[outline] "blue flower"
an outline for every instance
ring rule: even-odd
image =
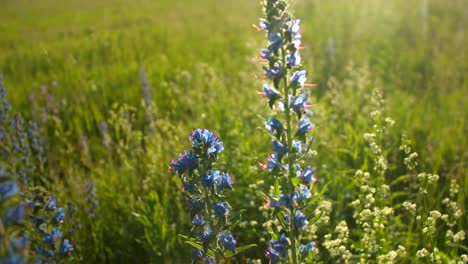
[[[308,132],[312,130],[314,126],[313,125],[307,117],[303,118],[299,121],[298,128],[296,135],[301,138],[305,136]]]
[[[204,224],[205,222],[203,216],[199,214],[196,214],[193,219],[192,221],[192,225],[193,224],[196,226],[200,226]]]
[[[213,210],[215,215],[219,217],[226,217],[230,212],[230,207],[227,203],[223,202],[219,202],[221,203],[214,203],[213,206]]]
[[[30,236],[26,234],[24,234],[20,236],[11,237],[10,239],[10,243],[12,247],[16,250],[21,250],[26,248],[29,244],[31,240]],[[1,260],[0,263],[2,263]]]
[[[275,52],[280,48],[281,48],[283,44],[283,40],[280,33],[269,33],[268,36],[269,47],[268,48],[269,50]]]
[[[36,249],[36,253],[45,257],[49,258],[54,256],[54,252],[52,250],[48,250],[40,246],[39,245]]]
[[[55,198],[53,197],[51,197],[47,202],[45,206],[45,209],[48,211],[52,211],[56,210],[57,206],[57,202]]]
[[[232,184],[233,184],[232,180],[229,174],[227,173],[222,173],[222,175],[218,178],[216,183],[218,192],[222,191],[224,188],[228,187],[232,188]]]
[[[289,245],[290,243],[289,239],[287,238],[286,234],[282,233],[281,233],[279,237],[279,242],[283,244],[284,245]]]
[[[220,171],[216,170],[216,171],[211,170],[209,173],[202,176],[202,182],[203,186],[212,190],[216,182],[220,176]]]
[[[291,99],[290,105],[293,110],[293,111],[297,113],[300,118],[301,115],[305,110],[308,105],[307,104],[307,98],[303,95],[299,95]]]
[[[300,30],[300,19],[296,19],[294,20],[288,21],[287,23],[288,27],[289,25],[288,32],[294,33],[292,34],[297,34]]]
[[[0,263],[5,264],[21,264],[26,263],[26,257],[15,253],[10,253],[4,258],[0,259]]]
[[[316,246],[315,242],[310,242],[304,245],[300,245],[299,248],[299,252],[304,255],[308,255],[310,251],[314,250]]]
[[[301,44],[301,36],[302,38],[301,34],[296,34],[292,39],[292,43],[296,49],[299,49]]]
[[[274,134],[276,132],[277,135],[280,135],[283,131],[283,126],[280,121],[274,118],[270,117],[267,122],[264,123],[265,127],[265,128],[270,134]]]
[[[54,246],[56,241],[60,238],[62,237],[63,233],[57,228],[53,228],[52,232],[50,233],[46,233],[42,234],[42,241],[47,244],[51,246]]]
[[[291,67],[296,67],[300,66],[302,60],[298,51],[295,51],[294,53],[286,55],[286,61],[288,66]]]
[[[203,257],[203,253],[202,251],[198,249],[193,249],[195,250],[192,250],[191,258],[192,262],[196,262],[194,261],[201,259]]]
[[[270,51],[266,49],[262,49],[260,52],[260,58],[266,60],[271,60],[269,59],[273,58],[273,53]]]
[[[281,168],[281,164],[278,159],[278,157],[276,153],[274,153],[267,157],[267,163],[265,164],[260,164],[264,170],[265,169],[266,169],[270,171],[274,171]]]
[[[282,63],[279,61],[278,61],[273,64],[273,67],[269,68],[268,68],[265,66],[263,66],[263,69],[267,78],[271,80],[278,80],[280,79],[282,75],[282,71],[281,66],[282,68]]]
[[[199,236],[200,240],[204,243],[208,243],[214,236],[214,233],[211,227],[212,226],[207,225],[202,229],[204,230],[200,231]]]
[[[192,148],[197,149],[201,148],[206,145],[210,145],[213,139],[214,135],[212,132],[206,129],[197,129],[193,131],[189,137],[189,139],[192,143]]]
[[[277,199],[278,198],[274,198],[270,199],[270,200],[267,206],[265,207],[270,208],[276,208],[274,209],[280,208],[281,204],[280,203]]]
[[[208,154],[215,156],[216,156],[224,150],[223,142],[219,141],[216,140],[208,150]]]
[[[300,71],[295,71],[291,77],[291,79],[290,77],[291,84],[297,87],[301,87],[305,85],[307,72],[306,70],[302,70]]]
[[[267,249],[266,253],[265,251],[265,255],[270,261],[270,263],[274,263],[280,260],[281,258],[278,252],[276,252],[270,245]]]
[[[12,208],[8,208],[5,214],[4,219],[4,224],[12,223],[17,224],[23,224],[24,222],[25,212],[26,204],[23,202],[22,202],[17,205],[17,206]]]
[[[68,256],[74,249],[74,248],[71,244],[68,239],[65,239],[62,244],[60,248],[59,249],[59,254],[63,256]]]
[[[270,259],[271,262],[275,262],[286,257],[287,257],[287,250],[286,245],[288,245],[288,241],[286,236],[284,234],[280,235],[280,240],[270,240],[270,243],[266,253],[265,252],[266,257]]]
[[[219,141],[218,137],[215,135],[210,131],[206,129],[196,129],[196,130],[192,132],[189,138],[192,142],[192,146],[196,151],[200,151],[202,149],[207,149],[207,153],[211,155],[216,156],[224,150],[223,142]]]
[[[308,187],[304,185],[301,189],[299,193],[298,201],[300,201],[298,202],[304,201],[308,199],[312,196],[311,192],[308,188]]]
[[[274,88],[265,83],[264,85],[263,83],[263,92],[256,92],[260,95],[264,96],[268,99],[269,107],[272,108],[274,104],[281,96],[279,92]]]
[[[181,174],[188,170],[188,171],[192,171],[194,169],[198,167],[198,159],[196,155],[190,150],[190,151],[186,150],[183,154],[179,155],[177,162],[173,160],[170,165],[170,171],[174,172],[175,173]]]
[[[207,255],[205,258],[204,264],[217,264],[215,260],[215,258],[214,260],[211,256]]]
[[[19,191],[18,187],[15,181],[7,181],[0,184],[0,190],[1,200],[3,201],[17,194]]]
[[[293,221],[293,225],[302,230],[305,230],[307,226],[309,223],[306,216],[299,210],[297,210],[294,217],[293,218],[292,223]]]
[[[305,153],[308,147],[308,145],[303,142],[299,140],[293,140],[292,148],[298,153],[301,154]]]
[[[307,184],[311,182],[315,182],[318,180],[314,177],[315,175],[315,169],[311,169],[310,166],[308,166],[301,171],[299,166],[296,166],[296,174],[297,176],[302,182]]]
[[[228,231],[221,233],[218,240],[218,245],[234,252],[236,252],[236,246],[237,242],[230,232]]]
[[[278,159],[280,159],[287,153],[288,149],[286,142],[281,143],[279,142],[275,139],[273,139],[272,142],[273,146],[273,150],[277,155]]]
[[[55,214],[52,219],[54,223],[58,224],[63,222],[63,221],[65,217],[64,209],[63,208],[59,208],[57,212]]]
[[[263,19],[260,19],[259,22],[259,27],[258,29],[262,31],[267,31],[271,29],[271,27],[270,23],[269,23]]]
[[[190,209],[195,210],[193,211],[198,211],[204,208],[205,206],[204,202],[203,201],[199,196],[195,195],[191,195],[188,199],[188,201]]]
[[[281,258],[283,258],[287,256],[287,250],[285,245],[279,241],[273,240],[271,240],[270,243],[270,247],[274,249],[279,254]]]
[[[298,196],[297,192],[292,192],[292,193],[288,195],[286,194],[281,194],[280,197],[280,205],[287,208],[292,208],[290,207],[296,206],[296,201],[298,197]]]

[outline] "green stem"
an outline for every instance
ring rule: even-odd
[[[433,234],[432,233],[429,227],[428,228],[428,232],[430,244],[432,252],[434,252],[435,245],[434,240]],[[424,210],[428,218],[430,215],[427,203],[426,194],[421,194],[424,196],[422,197]],[[426,187],[426,191],[428,189],[428,185],[429,184],[425,183]],[[423,223],[423,228],[424,226],[424,221]]]
[[[292,143],[293,139],[292,134],[291,115],[289,98],[289,94],[288,75],[288,71],[286,65],[286,58],[285,60],[286,53],[284,47],[281,50],[282,63],[284,72],[283,76],[284,90],[283,97],[284,95],[284,109],[286,121],[286,125],[287,129],[286,131],[288,151],[288,172],[289,174],[287,180],[288,186],[287,186],[290,192],[294,191],[294,185],[292,181],[293,173],[294,157],[292,153]],[[292,218],[294,215],[293,209],[291,212],[290,228],[291,254],[293,264],[297,264],[296,240],[296,236],[293,224]]]

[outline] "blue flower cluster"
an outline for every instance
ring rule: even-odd
[[[231,232],[227,230],[230,214],[232,209],[228,202],[223,197],[222,192],[227,189],[232,189],[233,181],[229,174],[215,169],[213,165],[217,159],[219,154],[224,150],[224,145],[212,131],[205,129],[196,129],[190,134],[189,139],[192,143],[192,150],[185,150],[183,154],[180,154],[177,160],[173,160],[170,164],[169,171],[179,175],[182,181],[182,188],[192,214],[193,234],[192,242],[195,241],[200,247],[193,250],[192,255],[192,262],[215,263],[225,256],[222,252],[226,250],[233,252],[237,252],[237,242]],[[208,252],[216,252],[213,256]]]
[[[54,263],[68,256],[74,248],[69,240],[62,239],[64,235],[59,227],[65,220],[65,210],[57,207],[57,202],[55,198],[44,194],[48,193],[41,187],[31,187],[30,184],[41,171],[46,161],[42,141],[39,136],[39,130],[37,124],[33,122],[26,123],[18,114],[10,115],[11,108],[6,98],[6,89],[3,85],[0,74],[0,195],[1,223],[2,229],[0,233],[0,263],[12,263],[16,264],[30,262],[31,254],[34,263]]]
[[[2,76],[0,74],[0,174],[0,226],[2,227],[0,231],[0,263],[27,263],[27,248],[30,243],[30,238],[23,230],[26,219],[27,207],[26,203],[19,201],[21,190],[21,183],[19,180],[19,172],[26,173],[27,156],[23,155],[23,151],[22,147],[26,144],[26,137],[23,128],[23,120],[17,116],[11,118],[10,113],[12,109],[6,97],[6,88],[3,84]],[[19,130],[16,124],[22,125]]]
[[[276,240],[271,240],[265,255],[272,263],[286,258],[289,251],[294,264],[308,256],[315,246],[314,242],[309,242],[302,245],[300,243],[303,239],[301,233],[307,229],[309,222],[304,209],[309,206],[312,195],[311,184],[317,181],[315,177],[315,170],[308,165],[302,170],[300,164],[305,163],[304,159],[312,141],[311,132],[315,126],[309,119],[312,113],[310,110],[311,104],[306,87],[315,86],[307,83],[307,71],[300,69],[303,60],[300,54],[302,37],[301,33],[300,20],[292,17],[287,11],[287,2],[283,0],[264,0],[264,6],[265,18],[260,19],[257,30],[266,33],[267,47],[260,51],[260,61],[264,63],[263,68],[267,82],[263,84],[263,90],[256,92],[267,99],[268,106],[272,109],[278,107],[278,116],[268,118],[264,124],[265,130],[272,136],[273,153],[268,156],[264,164],[260,163],[261,167],[274,176],[278,187],[275,194],[267,194],[268,200],[266,207],[272,209],[272,216],[277,217],[282,226],[283,234],[271,234],[280,238]]]
[[[65,234],[60,227],[64,223],[66,215],[64,208],[58,206],[57,200],[54,197],[50,196],[46,190],[40,187],[34,187],[32,190],[32,198],[27,202],[27,206],[31,211],[30,217],[32,220],[35,231],[32,241],[34,246],[32,250],[35,254],[35,263],[51,263],[55,261],[69,257],[74,248],[70,240],[64,238]],[[35,238],[36,234],[38,234],[39,238]]]

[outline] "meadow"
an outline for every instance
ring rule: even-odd
[[[15,124],[0,121],[2,132],[13,130],[10,142],[0,137],[4,150],[23,133],[32,149],[17,155],[27,155],[27,183],[20,183],[21,193],[15,201],[40,197],[44,203],[54,196],[58,207],[67,208],[62,230],[74,249],[67,258],[54,260],[59,263],[189,263],[192,247],[181,235],[190,235],[192,218],[183,194],[181,178],[167,170],[180,151],[191,147],[187,137],[197,128],[211,129],[224,143],[224,150],[215,165],[231,174],[234,189],[225,195],[237,217],[232,230],[239,245],[256,245],[229,259],[225,263],[268,263],[264,255],[275,223],[265,208],[265,193],[274,192],[272,176],[260,166],[272,149],[269,136],[261,128],[269,113],[267,102],[257,95],[265,80],[258,52],[268,44],[264,34],[253,27],[263,15],[261,1],[69,0],[0,0],[0,72],[8,103],[13,107],[8,116]],[[468,230],[468,178],[465,170],[468,162],[468,38],[468,4],[462,0],[354,0],[294,0],[289,7],[290,12],[301,19],[303,68],[308,71],[308,81],[318,85],[306,88],[311,97],[314,127],[312,151],[306,162],[316,168],[317,181],[311,189],[316,203],[306,212],[312,219],[306,236],[317,243],[309,263],[468,263],[468,248],[465,234]],[[22,162],[2,152],[0,171],[21,177]],[[40,236],[28,230],[32,243],[23,253],[34,251],[41,242]],[[365,215],[366,209],[372,209],[372,216]],[[9,252],[1,247],[2,258]],[[2,216],[8,206],[1,204]],[[1,238],[5,238],[3,224]],[[37,124],[36,130],[29,120]]]

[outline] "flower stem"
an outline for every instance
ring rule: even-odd
[[[292,181],[293,173],[293,168],[294,158],[292,152],[292,141],[293,139],[292,134],[291,115],[289,97],[288,72],[286,64],[286,53],[284,47],[281,50],[281,56],[284,73],[283,75],[284,95],[284,109],[286,121],[287,131],[286,131],[288,151],[288,175],[287,179],[289,192],[295,191],[294,185]],[[294,215],[293,209],[291,212],[290,231],[291,251],[292,263],[297,264],[296,240],[296,236],[293,224],[292,218]]]

